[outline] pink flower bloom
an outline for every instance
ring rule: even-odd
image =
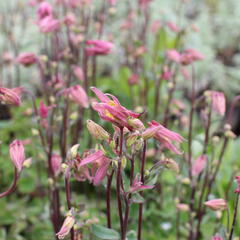
[[[227,204],[226,200],[222,199],[215,199],[207,201],[203,204],[205,205],[211,209],[215,211],[222,210],[228,209],[227,208]]]
[[[52,16],[48,16],[42,19],[42,20],[38,22],[39,27],[41,32],[46,33],[48,33],[56,31],[60,28],[60,22],[59,20],[52,17]]]
[[[194,176],[198,176],[203,170],[206,166],[207,162],[207,157],[206,155],[202,155],[198,158],[197,158],[193,164],[192,169],[192,175]]]
[[[151,30],[154,34],[155,33],[161,28],[161,21],[160,20],[155,20],[152,24],[151,26]]]
[[[220,235],[216,235],[212,237],[212,240],[223,240],[222,237],[218,236]]]
[[[235,193],[240,194],[240,176],[237,176],[236,178],[237,182],[237,186],[238,184],[236,191],[235,189]]]
[[[226,100],[224,94],[224,93],[216,91],[207,91],[207,94],[209,94],[212,101],[212,107],[214,111],[222,116],[226,115],[225,114],[226,108]]]
[[[90,46],[86,48],[86,51],[88,56],[101,55],[108,55],[112,50],[114,45],[110,42],[105,41],[101,40],[88,40],[87,42],[86,40],[86,45]]]
[[[181,59],[181,54],[177,51],[174,49],[170,50],[168,50],[167,53],[167,57],[168,59],[177,63],[179,63]]]
[[[139,191],[145,190],[147,189],[151,189],[155,186],[142,185],[144,184],[140,181],[139,176],[136,176],[131,187],[130,188],[130,189],[129,193],[133,193]]]
[[[166,69],[165,69],[162,74],[161,77],[162,79],[166,80],[170,80],[173,74],[172,73],[172,72]]]
[[[63,239],[68,235],[70,231],[73,227],[75,223],[75,219],[74,217],[70,215],[71,216],[68,216],[66,217],[60,230],[56,235],[58,238],[59,239]]]
[[[10,145],[10,150],[9,148],[10,156],[10,157],[12,161],[16,168],[17,168],[18,172],[21,172],[23,165],[23,164],[25,160],[25,152],[24,147],[22,141],[18,140],[14,140]]]
[[[51,165],[54,175],[56,176],[60,173],[61,169],[61,167],[62,159],[60,155],[56,154],[52,154],[51,161]]]
[[[204,57],[201,53],[194,49],[188,49],[186,50],[182,53],[181,58],[180,60],[181,64],[186,65],[188,65],[196,61],[199,61],[204,59]]]
[[[168,26],[170,30],[176,33],[177,33],[181,30],[180,29],[175,23],[171,22],[167,22],[167,26]]]
[[[79,80],[83,82],[85,78],[84,76],[84,72],[83,72],[82,68],[81,68],[78,66],[74,66],[73,69],[73,71],[75,75]]]
[[[135,85],[139,83],[139,76],[137,74],[133,74],[129,77],[128,81],[129,85]]]
[[[64,90],[64,95],[70,98],[70,99],[78,104],[84,108],[88,108],[89,104],[88,97],[84,89],[79,85],[74,85],[76,86],[73,86]]]
[[[113,6],[115,6],[117,2],[117,0],[108,0],[108,3]]]
[[[64,24],[68,26],[74,25],[76,22],[76,18],[74,14],[72,13],[67,14],[64,18]]]
[[[109,94],[105,94],[103,93],[98,89],[94,87],[90,89],[94,92],[101,102],[99,103],[96,102],[92,104],[93,109],[98,112],[101,118],[106,121],[110,122],[119,127],[125,127],[129,129],[130,131],[134,129],[133,125],[132,127],[132,122],[134,118],[139,118],[140,114],[135,113],[123,107],[115,96]]]
[[[45,2],[42,2],[38,8],[37,13],[39,21],[40,20],[41,20],[46,17],[48,16],[52,16],[53,11],[52,7],[49,3],[44,1]]]
[[[17,60],[16,58],[17,63],[21,64],[27,67],[33,65],[31,64],[35,64],[37,61],[37,56],[36,58],[35,54],[31,53],[21,53],[17,58]]]
[[[161,143],[163,148],[166,148],[172,151],[177,154],[181,154],[181,152],[172,144],[172,140],[173,141],[180,143],[184,140],[182,136],[166,128],[154,120],[148,123],[148,124],[150,128],[155,129],[157,128],[158,130],[154,135],[153,137]],[[159,128],[160,126],[160,130]]]
[[[7,88],[0,87],[0,101],[7,104],[12,105],[14,105],[19,106],[21,103],[21,96],[22,88],[18,87],[20,88],[9,89]]]
[[[45,105],[43,101],[40,101],[39,113],[40,117],[44,119],[48,117],[48,114],[49,110],[53,108],[54,106],[55,108],[55,105],[47,106]]]
[[[77,174],[75,174],[75,177],[77,177],[77,180],[85,180],[86,178],[96,186],[99,185],[107,174],[108,166],[109,168],[110,161],[104,154],[102,150],[100,150],[96,152],[89,155],[81,160],[80,159],[80,163],[78,166],[78,170],[79,170]]]

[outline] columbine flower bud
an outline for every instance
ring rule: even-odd
[[[74,225],[75,223],[75,218],[71,215],[70,215],[66,217],[60,230],[56,235],[59,239],[63,239],[67,236]]]
[[[225,133],[225,135],[227,138],[234,139],[236,138],[236,136],[231,130],[227,130]]]
[[[109,145],[111,148],[111,149],[115,150],[116,146],[116,142],[113,140],[111,140],[109,144]]]
[[[24,167],[29,168],[31,166],[32,162],[32,158],[29,158],[25,160],[23,164]]]
[[[127,147],[131,147],[136,141],[139,135],[139,133],[137,132],[135,132],[131,134],[127,137],[126,143]]]
[[[177,163],[173,160],[168,158],[167,157],[164,161],[163,159],[163,165],[164,163],[165,167],[177,173],[179,173],[179,167]]]
[[[67,159],[70,160],[71,160],[76,158],[78,153],[78,149],[80,145],[81,144],[77,144],[73,146],[72,146],[70,150],[68,151],[67,155]]]
[[[142,149],[143,145],[143,139],[138,139],[135,144],[135,146],[134,146],[136,151],[140,151]]]
[[[213,144],[218,144],[220,140],[221,139],[217,136],[213,136],[212,138]]]
[[[141,130],[145,129],[144,125],[141,120],[140,120],[136,118],[131,118],[128,120],[128,124],[132,127],[137,130]]]
[[[109,138],[109,133],[106,131],[99,125],[98,124],[91,120],[87,120],[87,127],[91,135],[95,138],[101,140],[108,140]]]
[[[122,168],[124,169],[126,167],[127,161],[126,157],[123,156],[121,160],[122,162]]]
[[[181,203],[178,203],[176,207],[177,207],[178,210],[185,212],[189,211],[189,205]]]
[[[14,140],[10,145],[10,149],[9,150],[11,159],[16,168],[17,168],[18,172],[21,172],[25,158],[25,152],[24,147],[22,141],[18,140]]]
[[[211,209],[215,211],[219,210],[223,210],[227,209],[227,204],[226,200],[222,199],[215,199],[207,201],[203,204],[205,205]]]

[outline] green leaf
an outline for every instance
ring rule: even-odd
[[[139,193],[135,193],[132,197],[133,204],[134,203],[144,203],[145,200],[144,199]]]
[[[101,239],[117,240],[120,239],[120,236],[118,232],[112,229],[107,228],[100,225],[93,224],[91,230],[94,235]]]

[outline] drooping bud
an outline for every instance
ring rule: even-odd
[[[24,147],[22,141],[18,140],[14,140],[10,145],[10,156],[12,161],[16,168],[17,168],[18,172],[21,172],[25,158],[25,152]]]
[[[137,118],[131,118],[128,120],[128,124],[132,127],[137,130],[144,130],[145,128],[144,123],[143,125],[142,121]]]
[[[80,145],[81,144],[77,144],[73,146],[72,146],[70,150],[68,151],[67,155],[67,159],[70,160],[71,160],[76,158],[78,153],[78,149]]]
[[[110,137],[108,132],[106,131],[99,125],[93,121],[91,120],[87,120],[87,127],[91,135],[95,138],[99,140],[108,140],[109,138]]]
[[[222,210],[220,211],[225,210],[227,209],[227,204],[226,200],[222,199],[215,199],[207,201],[203,204],[205,205],[209,208],[215,211]]]
[[[179,166],[173,159],[167,158],[163,160],[163,163],[165,167],[173,171],[174,172],[179,173]]]
[[[65,219],[62,226],[60,230],[56,235],[58,238],[59,239],[63,239],[68,235],[70,231],[73,227],[75,223],[75,219],[72,215],[68,215]]]
[[[178,203],[176,206],[178,210],[185,212],[189,211],[189,205],[182,203]]]
[[[127,138],[126,143],[127,147],[130,147],[135,143],[139,136],[139,133],[138,132],[134,132],[130,134]]]

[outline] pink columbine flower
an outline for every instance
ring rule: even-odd
[[[166,80],[170,80],[171,79],[173,74],[172,73],[171,71],[166,68],[165,68],[161,76],[162,79]]]
[[[24,89],[20,87],[11,89],[7,88],[0,87],[0,101],[7,104],[12,105],[14,105],[19,106],[21,103],[21,94],[23,90]]]
[[[10,145],[10,150],[9,148],[10,156],[10,157],[12,161],[16,168],[17,168],[18,172],[22,172],[21,171],[23,167],[23,164],[25,160],[25,152],[24,147],[22,141],[18,140],[14,140]]]
[[[194,49],[187,49],[181,54],[181,58],[180,60],[181,64],[186,65],[192,64],[193,62],[203,60],[204,58],[203,54],[198,51]]]
[[[37,11],[38,19],[38,20],[42,20],[44,18],[48,16],[52,16],[53,12],[52,6],[47,2],[43,1],[45,2],[42,2],[39,6]]]
[[[222,199],[215,199],[207,201],[203,204],[205,205],[211,209],[215,211],[222,210],[228,209],[227,208],[227,204],[226,200]]]
[[[54,106],[55,108],[55,105],[48,106],[47,107],[43,101],[40,101],[39,112],[39,114],[42,119],[46,119],[48,117],[48,113],[50,109],[51,110]]]
[[[73,227],[75,223],[75,219],[74,217],[70,215],[71,216],[68,216],[66,217],[60,230],[56,235],[58,238],[59,239],[63,239],[68,235],[70,231]]]
[[[120,103],[116,97],[110,94],[106,94],[102,93],[98,88],[93,87],[90,89],[94,92],[101,102],[100,103],[96,102],[95,101],[92,105],[93,109],[98,112],[101,118],[106,121],[110,122],[119,127],[125,127],[129,129],[130,131],[134,129],[134,123],[135,123],[134,119],[139,117],[141,115],[136,113],[135,113],[123,107]]]
[[[237,182],[237,186],[238,184],[236,191],[235,189],[235,193],[240,194],[240,176],[237,176],[236,178]]]
[[[128,81],[129,85],[135,85],[139,83],[139,75],[137,74],[133,74],[129,77]]]
[[[52,17],[52,16],[48,16],[42,19],[42,20],[38,22],[39,27],[41,32],[46,33],[48,33],[56,31],[60,28],[60,22],[59,20]]]
[[[154,34],[155,33],[161,28],[161,21],[160,20],[155,20],[152,24],[151,26],[151,30]]]
[[[108,55],[112,50],[114,45],[110,42],[105,41],[101,40],[88,40],[87,42],[86,40],[86,45],[90,46],[86,48],[87,55],[89,56],[104,55]]]
[[[60,171],[61,171],[61,167],[62,159],[60,155],[58,154],[52,154],[51,161],[51,165],[53,172],[55,176],[59,175]]]
[[[181,55],[177,50],[173,49],[172,50],[168,50],[166,56],[167,54],[167,57],[168,59],[177,63],[179,63],[181,59]]]
[[[24,65],[26,67],[30,66],[36,63],[38,59],[37,58],[35,54],[31,53],[21,53],[17,58],[17,60],[16,58],[17,63]]]
[[[148,123],[149,127],[149,132],[151,128],[153,131],[157,129],[156,133],[152,136],[161,143],[163,148],[166,148],[172,151],[177,154],[182,154],[173,144],[172,142],[174,141],[180,143],[184,140],[182,136],[166,128],[154,120]]]
[[[84,89],[79,85],[74,85],[76,86],[73,86],[64,90],[64,95],[68,97],[73,101],[80,105],[80,106],[84,108],[88,108],[89,106],[88,96],[87,95]]]
[[[115,6],[117,2],[117,0],[108,0],[108,3],[113,6]]]
[[[220,235],[216,235],[212,237],[212,240],[223,240],[222,237],[218,236]]]
[[[180,29],[175,23],[171,22],[167,22],[167,26],[168,26],[170,30],[176,33],[177,33],[181,30]]]
[[[84,73],[81,67],[77,66],[74,66],[73,69],[73,71],[75,75],[79,80],[83,82],[85,78],[84,75]]]
[[[132,186],[131,185],[129,193],[133,193],[139,191],[145,190],[147,189],[151,189],[155,186],[146,185],[142,185],[144,184],[140,181],[140,177],[137,175],[134,180]]]
[[[206,166],[207,162],[207,157],[206,155],[202,155],[196,159],[192,166],[192,175],[194,176],[198,176],[203,170]]]
[[[80,164],[78,165],[79,173],[75,175],[79,180],[83,180],[86,178],[96,186],[100,184],[103,180],[106,175],[107,175],[107,171],[110,163],[110,161],[104,154],[102,150],[97,151],[97,152],[90,154],[86,157],[81,160],[80,159]],[[92,166],[90,167],[86,167],[90,165]]]
[[[64,20],[63,20],[65,25],[70,26],[75,24],[76,22],[76,18],[74,14],[72,13],[67,14],[64,18]]]
[[[224,93],[216,91],[207,91],[206,94],[209,95],[212,101],[212,109],[217,113],[222,116],[226,115],[225,114],[226,108],[226,100],[224,94]]]

